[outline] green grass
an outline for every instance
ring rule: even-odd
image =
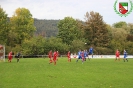
[[[114,59],[91,59],[91,61],[87,60],[84,64],[82,64],[80,59],[78,63],[76,63],[76,59],[72,59],[72,62],[67,62],[67,58],[59,58],[59,61],[57,61],[57,65],[49,64],[49,60],[47,57],[46,59],[40,58],[33,58],[31,59],[20,59],[20,63],[17,63],[15,58],[11,63],[8,63],[6,58],[6,62],[1,62],[0,63],[0,88],[133,88],[133,59],[129,59],[129,62],[117,61],[115,63]]]

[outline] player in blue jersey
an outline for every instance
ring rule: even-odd
[[[86,61],[86,57],[88,56],[87,50],[84,50],[84,61]]]
[[[123,55],[124,53],[124,59],[123,59],[125,63],[125,59],[128,63],[127,57],[127,53],[125,49]]]
[[[92,59],[93,57],[93,47],[91,46],[89,50],[89,55],[92,55]],[[89,58],[88,58],[89,60],[91,59]]]
[[[78,57],[76,61],[77,63],[79,59],[82,59],[82,51],[80,49],[78,53]]]

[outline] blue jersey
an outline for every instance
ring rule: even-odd
[[[127,53],[128,52],[124,51],[124,55],[127,55]]]
[[[89,50],[89,54],[93,54],[93,49],[92,46]]]
[[[81,51],[79,51],[78,54],[78,56],[81,56]]]
[[[78,53],[78,59],[81,59],[83,57],[81,56],[82,52],[80,50]]]
[[[128,57],[127,56],[127,53],[124,49],[124,58]]]
[[[84,56],[86,59],[87,55],[87,52],[84,52]]]

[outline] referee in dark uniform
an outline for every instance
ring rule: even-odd
[[[18,63],[21,55],[21,54],[19,51],[17,54],[17,61]]]

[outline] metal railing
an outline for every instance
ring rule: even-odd
[[[21,55],[21,58],[48,58],[48,55]],[[67,57],[67,55],[60,55],[57,57]],[[13,58],[17,58],[17,56],[15,55],[13,55]],[[5,58],[8,58],[8,55],[5,55]]]

